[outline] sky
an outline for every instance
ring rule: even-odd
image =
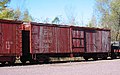
[[[33,17],[34,20],[38,22],[45,22],[43,21],[47,19],[47,21],[51,23],[52,21],[56,16],[60,18],[61,23],[69,24],[69,19],[72,14],[74,18],[75,16],[75,19],[78,25],[83,26],[87,24],[90,20],[93,14],[93,12],[95,4],[95,0],[11,0],[11,2],[9,6],[11,8],[15,9],[19,7],[22,11],[23,10],[27,9],[32,17]]]

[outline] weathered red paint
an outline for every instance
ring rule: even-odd
[[[71,35],[72,39],[72,46],[73,52],[84,52],[84,30],[80,30],[83,28],[80,28],[72,27],[72,37]]]
[[[70,42],[70,28],[68,27],[58,27],[57,30],[57,46],[58,46],[57,50],[58,48],[57,52],[60,53],[70,53],[71,52],[70,49],[71,49],[70,44],[71,40]]]
[[[97,52],[95,53],[102,52],[100,53],[105,52],[110,52],[110,31],[108,30],[102,30],[97,29],[93,30],[86,30],[86,50],[87,48],[86,52],[91,52],[89,53],[95,52],[93,53]]]
[[[86,50],[87,48],[86,52],[97,52],[96,41],[95,37],[96,39],[96,31],[88,31],[90,30],[86,31]]]
[[[22,35],[21,30],[21,26],[22,22],[19,21],[15,22],[17,21],[5,20],[0,20],[0,56],[20,56],[22,53],[22,37],[21,39]]]
[[[34,23],[30,23],[30,25],[28,25],[28,28],[30,31],[31,40],[30,38],[31,43],[30,46],[31,44],[30,52],[34,54],[35,53],[97,53],[106,52],[110,51],[110,30],[105,29],[93,28],[83,27],[67,26],[58,25],[58,26],[50,24],[44,24]]]
[[[110,34],[110,30],[108,29],[91,28],[85,27],[79,27],[73,26],[71,27],[72,29],[72,37],[71,35],[72,39],[72,48],[73,52],[77,52],[92,53],[97,53],[110,52],[111,48],[110,43],[110,36],[111,38]]]
[[[53,26],[44,26],[32,25],[31,30],[31,38],[32,42],[31,40],[32,44],[32,52],[35,53],[57,53],[57,46],[56,48],[57,45],[56,40],[57,42],[56,37],[56,35],[54,35],[56,30],[57,29]]]
[[[49,54],[47,55],[54,54],[52,55],[59,54],[63,55],[65,54],[72,57],[75,56],[79,56],[80,54],[82,55],[86,53],[109,53],[111,48],[110,43],[110,39],[111,35],[110,34],[110,30],[104,29],[95,28],[81,27],[73,26],[59,25],[49,24],[35,23],[31,22],[29,23],[25,23],[18,21],[4,20],[0,20],[0,61],[12,61],[14,60],[16,56],[22,56],[22,52],[24,57],[25,56],[26,56],[28,52],[28,57],[32,55],[32,58],[36,56],[36,54]],[[24,43],[27,39],[27,43],[25,45]],[[119,52],[119,51],[120,50],[116,51]],[[23,49],[21,48],[24,47]],[[30,49],[30,51],[28,50]],[[30,45],[30,48],[29,47]]]
[[[40,25],[33,23],[31,23],[31,30],[30,28],[31,35],[30,33],[31,39],[31,53],[34,53],[32,54],[37,53],[69,53],[71,52],[70,48],[71,50],[70,45],[70,29],[69,27],[61,26],[50,25],[44,24],[45,25],[39,24]]]

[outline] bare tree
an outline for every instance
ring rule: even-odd
[[[93,13],[92,17],[87,26],[90,27],[97,27],[97,22],[96,17]]]
[[[76,25],[76,15],[77,15],[75,11],[75,7],[71,6],[72,7],[67,7],[66,6],[65,11],[69,24],[74,25]]]

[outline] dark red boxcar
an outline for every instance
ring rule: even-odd
[[[12,57],[21,56],[22,52],[22,37],[21,26],[22,22],[18,21],[4,20],[0,20],[0,60],[1,62],[6,61],[11,61],[15,58]]]
[[[82,27],[72,26],[60,25],[48,24],[36,23],[30,22],[32,23],[26,24],[24,25],[26,30],[30,31],[30,53],[36,57],[36,54],[38,54],[38,56],[42,54],[42,55],[47,54],[49,56],[67,56],[71,56],[72,53],[72,56],[81,56],[89,58],[87,57],[92,56],[92,57],[97,56],[103,56],[107,57],[109,52],[110,52],[110,30],[104,29],[94,28]],[[94,53],[91,55],[89,54]]]
[[[110,43],[111,39],[110,30],[108,29],[90,28],[86,27],[82,27],[72,26],[71,29],[72,35],[69,37],[72,37],[72,53],[75,54],[77,53],[79,56],[83,56],[87,61],[88,58],[99,59],[97,58],[102,58],[106,59],[109,55],[111,51],[111,47]]]
[[[85,30],[86,34],[86,52],[95,53],[102,52],[100,53],[105,52],[110,52],[111,51],[110,48],[111,50],[110,41],[110,30],[102,29],[98,29],[92,28],[94,29],[90,28],[92,29],[87,29]]]
[[[30,29],[30,33],[31,39],[30,38],[31,42],[31,46],[30,50],[31,48],[30,52],[33,53],[68,53],[72,52],[69,50],[71,49],[70,46],[70,28],[65,26],[62,27],[62,26],[51,25],[47,24],[43,24],[31,23]]]
[[[38,23],[30,22],[32,23],[24,24],[24,29],[25,31],[29,31],[29,37],[30,35],[29,39],[30,38],[28,42],[30,42],[29,47],[30,45],[30,54],[32,57],[32,59],[37,60],[41,60],[38,58],[42,58],[44,56],[49,56],[47,57],[54,56],[69,56],[70,54],[71,52],[72,54],[72,49],[71,34],[71,30],[69,29],[72,29],[68,26],[56,25],[50,24],[46,24]],[[26,57],[25,55],[23,58]],[[26,54],[25,52],[24,54]]]
[[[72,40],[73,44],[72,47],[73,45],[73,53],[75,50],[74,49],[78,48],[76,49],[78,49],[77,52],[88,52],[86,53],[93,52],[91,53],[98,52],[108,52],[110,49],[110,36],[111,38],[110,34],[110,30],[104,29],[93,28],[81,27],[72,27],[72,37],[71,35],[73,42]]]

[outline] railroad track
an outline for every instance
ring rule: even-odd
[[[47,63],[31,63],[28,61],[27,60],[26,64],[18,63],[12,64],[12,65],[7,63],[7,61],[4,65],[0,63],[0,67],[6,67],[19,66],[25,66],[32,65],[36,65],[49,64],[54,64],[65,63],[78,62],[89,62],[100,61],[104,59],[100,59],[96,60],[90,59],[87,61],[82,58],[63,58],[59,58],[59,60],[56,59],[55,61],[55,59]],[[106,61],[109,60],[115,60],[113,59],[110,58],[106,59]],[[120,59],[118,56],[116,59]],[[71,59],[72,59],[71,61],[70,59]],[[73,59],[75,59],[74,61]],[[52,57],[52,59],[53,59],[53,58]]]

